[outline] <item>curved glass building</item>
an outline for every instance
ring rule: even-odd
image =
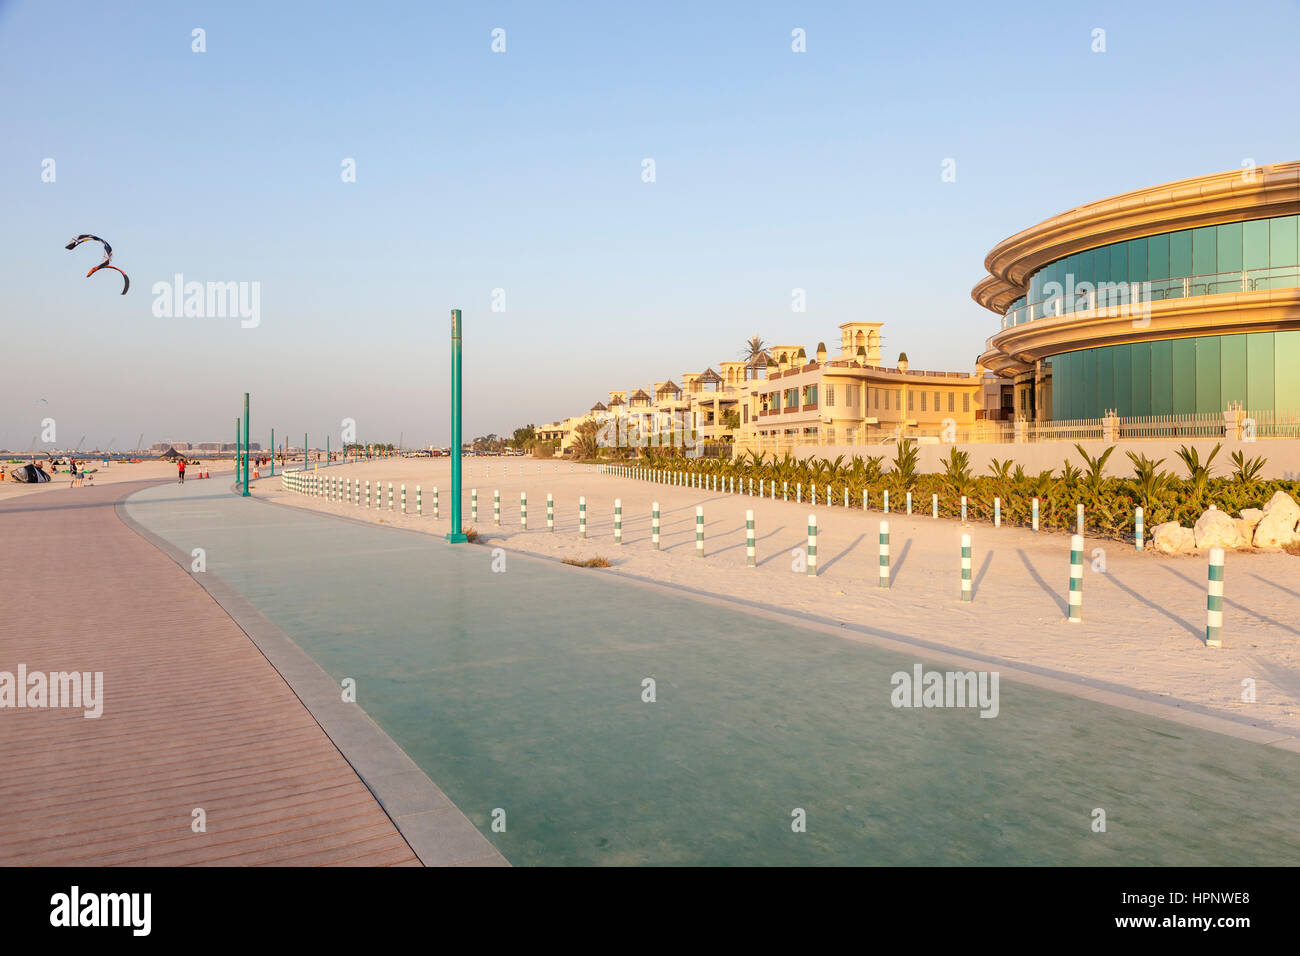
[[[1113,409],[1121,418],[1222,412],[1235,402],[1251,413],[1300,410],[1300,162],[1247,168],[1136,191],[1082,206],[1031,227],[999,243],[984,261],[989,274],[972,290],[975,300],[998,315],[999,331],[989,338],[979,364],[1014,382],[1015,418],[1035,421],[1097,419]]]

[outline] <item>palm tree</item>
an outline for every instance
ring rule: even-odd
[[[753,375],[753,370],[761,365],[766,366],[770,361],[766,344],[758,334],[746,342],[740,355],[746,364],[746,369]]]

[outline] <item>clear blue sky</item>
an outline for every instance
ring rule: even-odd
[[[362,439],[447,442],[448,309],[465,310],[467,436],[576,414],[607,394],[736,357],[747,336],[836,347],[839,322],[883,319],[886,351],[907,350],[915,367],[969,369],[997,321],[968,298],[989,247],[1010,233],[1082,202],[1179,178],[1300,157],[1296,2],[985,4],[748,3],[54,3],[0,1],[0,259],[5,323],[0,446],[25,447],[47,414],[58,421],[60,445],[107,442],[230,439],[244,390],[254,393],[254,435],[337,432],[340,418],[356,418]],[[248,330],[229,318],[155,318],[151,286],[178,273],[188,280],[261,282],[261,326]],[[105,236],[134,284],[125,298],[113,272],[84,279],[98,248],[62,249],[81,231]],[[1092,28],[1106,29],[1107,53],[1090,52]],[[791,312],[793,287],[807,289],[808,312]],[[790,52],[793,28],[807,31],[807,53]],[[491,52],[491,30],[506,29],[507,53]],[[191,53],[192,28],[205,29],[207,53]],[[356,159],[357,183],[340,181],[343,158]],[[941,182],[941,161],[956,159],[957,182]],[[657,182],[641,182],[644,157],[657,161]],[[506,312],[491,312],[492,289],[506,289]],[[45,157],[57,161],[55,183],[40,181]]]

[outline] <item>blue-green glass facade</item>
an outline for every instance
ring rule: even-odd
[[[1150,295],[1155,300],[1209,294],[1299,287],[1300,283],[1300,216],[1293,215],[1204,227],[1139,238],[1086,250],[1050,263],[1029,276],[1028,293],[1011,304],[1003,324],[1004,328],[1052,315],[1092,307],[1088,298],[1067,296],[1058,305],[1056,283],[1062,289],[1086,283],[1094,287],[1101,283],[1150,283]],[[1115,303],[1129,301],[1123,295]]]
[[[1120,417],[1222,412],[1234,400],[1251,412],[1270,410],[1300,410],[1300,330],[1181,338],[1093,348],[1059,354],[1048,359],[1052,374],[1051,418],[1056,421],[1101,418],[1109,408],[1117,409]]]

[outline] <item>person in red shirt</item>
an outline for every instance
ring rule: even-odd
[[[184,483],[185,475],[186,463],[183,458],[177,458],[178,476],[178,483]]]

